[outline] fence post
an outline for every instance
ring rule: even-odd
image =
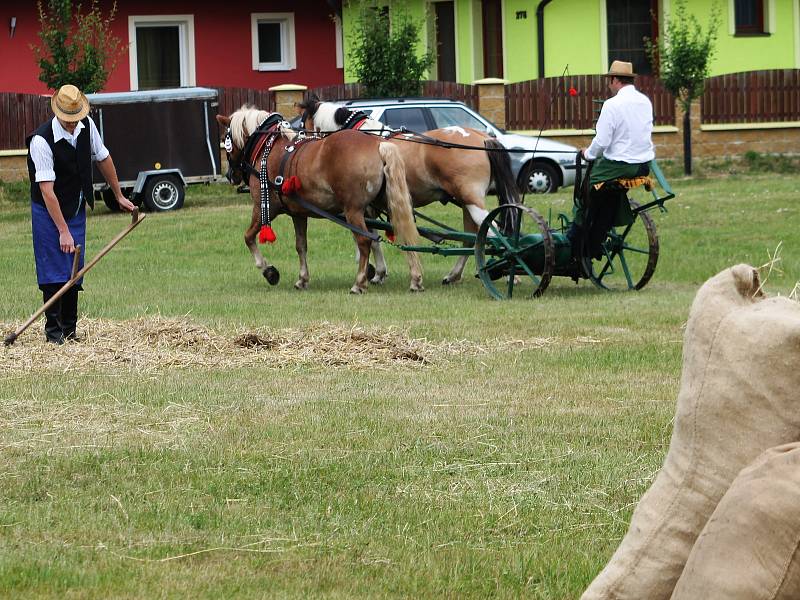
[[[270,87],[269,91],[274,93],[275,99],[275,112],[281,114],[288,120],[293,119],[297,114],[296,103],[302,102],[303,98],[303,92],[307,91],[307,86],[292,84],[281,85]]]
[[[478,111],[485,117],[504,130],[506,126],[505,84],[508,80],[495,78],[480,79],[472,83],[478,86]]]

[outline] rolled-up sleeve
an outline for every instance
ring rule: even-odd
[[[89,116],[88,120],[89,122],[92,160],[99,162],[104,160],[109,156],[110,152],[105,146],[101,138],[98,130],[93,120]]]
[[[55,181],[55,176],[53,156],[52,151],[43,137],[37,135],[32,138],[30,144],[30,155],[35,167],[35,182]]]

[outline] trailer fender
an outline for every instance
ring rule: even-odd
[[[158,175],[175,174],[179,179],[183,186],[187,187],[187,182],[180,169],[160,169],[156,170],[139,171],[132,193],[135,196],[139,196],[142,192],[145,186],[147,179],[154,175]]]

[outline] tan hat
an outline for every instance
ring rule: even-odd
[[[634,77],[636,76],[633,70],[632,62],[626,62],[614,60],[611,65],[609,71],[605,76],[610,77],[616,76],[623,77]]]
[[[88,115],[90,108],[89,102],[85,95],[76,87],[69,84],[65,84],[51,98],[51,107],[55,115],[62,120],[69,122],[75,122],[79,121]]]

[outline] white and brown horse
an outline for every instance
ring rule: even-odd
[[[463,127],[446,127],[425,132],[422,136],[406,133],[394,133],[388,139],[399,151],[406,168],[406,178],[414,206],[421,207],[437,201],[451,202],[462,208],[464,231],[476,233],[487,214],[485,199],[493,181],[500,204],[520,203],[519,194],[512,172],[509,159],[504,147],[495,139],[484,133]],[[389,132],[384,124],[334,103],[324,102],[311,98],[298,105],[303,109],[303,125],[305,129],[317,132],[334,132],[353,125],[367,133],[384,136]],[[372,281],[379,284],[387,274],[379,243],[373,243],[372,248],[376,258],[376,275]],[[459,257],[451,272],[442,280],[443,285],[461,280],[468,256]],[[475,150],[457,147],[467,146]]]
[[[295,143],[288,140],[283,127],[278,124],[268,131],[260,131],[260,126],[273,114],[250,107],[243,107],[229,117],[217,116],[218,122],[227,129],[226,144],[229,166],[228,179],[235,185],[247,178],[253,203],[252,220],[243,237],[258,267],[270,283],[277,283],[277,270],[266,261],[259,250],[256,237],[263,225],[260,178],[262,156],[267,152],[266,173],[271,188],[267,222],[282,213],[290,215],[294,222],[297,252],[300,259],[300,275],[294,287],[305,290],[309,281],[307,262],[307,218],[319,216],[304,206],[302,201],[331,214],[343,214],[348,224],[355,228],[353,235],[359,250],[359,265],[352,293],[362,294],[368,287],[367,270],[371,239],[356,232],[366,230],[365,209],[373,203],[386,206],[398,237],[405,245],[417,244],[418,232],[414,223],[403,163],[397,148],[379,138],[354,132],[321,139],[311,139]],[[422,291],[422,270],[417,254],[407,251],[412,291]],[[293,187],[288,190],[276,184],[276,180],[293,181]],[[252,136],[263,136],[264,142],[255,145]],[[248,157],[245,150],[252,151]]]

